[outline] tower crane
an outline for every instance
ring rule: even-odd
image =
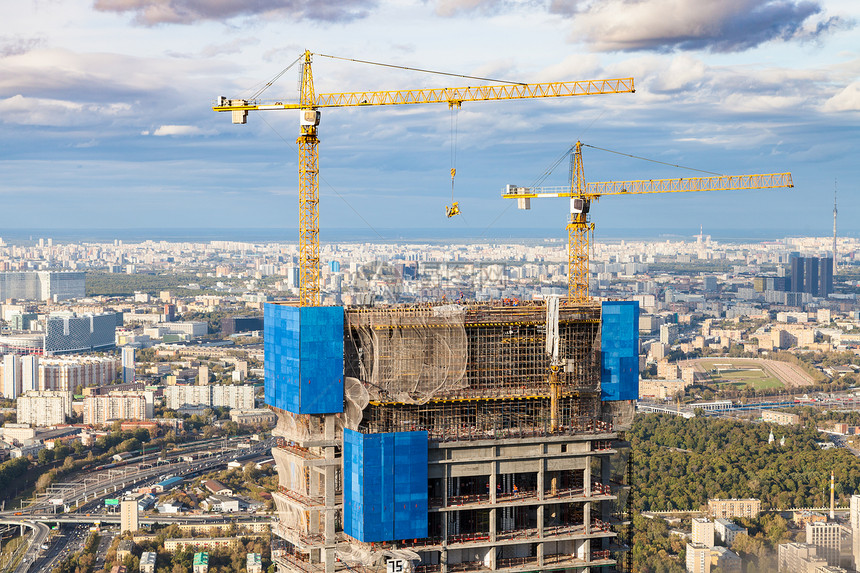
[[[588,216],[592,202],[598,201],[601,196],[664,193],[758,189],[793,187],[791,174],[787,172],[766,174],[641,180],[596,182],[586,183],[584,177],[581,142],[577,141],[573,148],[570,186],[532,188],[507,185],[502,192],[502,197],[517,200],[519,209],[530,209],[530,198],[565,197],[570,198],[570,217],[567,225],[568,237],[568,302],[577,304],[589,301],[589,252],[594,226]]]
[[[402,90],[331,93],[315,93],[312,72],[312,53],[305,50],[303,57],[299,103],[268,102],[220,97],[213,110],[219,112],[231,112],[233,124],[246,124],[248,111],[279,110],[300,110],[300,134],[297,141],[299,152],[299,189],[300,235],[299,257],[300,275],[300,306],[320,306],[319,231],[319,180],[317,128],[320,122],[320,109],[327,108],[439,103],[446,103],[451,107],[458,107],[464,102],[576,96],[635,92],[633,78],[540,83],[502,83],[496,85],[454,88],[431,88]]]

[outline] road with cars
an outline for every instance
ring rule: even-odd
[[[84,473],[76,480],[50,486],[46,495],[22,508],[0,512],[0,523],[27,527],[32,531],[22,557],[14,573],[27,573],[31,571],[48,571],[66,556],[82,549],[89,532],[89,526],[95,523],[120,523],[120,514],[103,512],[105,497],[121,495],[125,491],[144,483],[161,481],[170,477],[189,477],[215,469],[232,461],[243,461],[267,455],[274,443],[272,439],[246,447],[205,453],[190,461],[181,460],[194,452],[187,451],[173,460],[160,463],[141,463],[121,468],[111,468],[97,473]],[[159,514],[158,518],[141,518],[141,523],[198,522],[223,522],[227,520],[220,515],[171,516]],[[50,528],[45,523],[67,524],[73,526],[66,532],[59,532],[49,539]],[[64,507],[71,511],[56,513]],[[210,446],[199,444],[199,449]]]

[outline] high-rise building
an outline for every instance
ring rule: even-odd
[[[804,276],[802,292],[805,292],[813,296],[818,296],[819,287],[818,272],[819,268],[818,259],[815,257],[807,257],[803,259],[804,263]]]
[[[193,385],[169,386],[164,389],[164,397],[168,408],[176,410],[188,406],[219,407],[227,407],[233,409],[247,410],[253,409],[255,404],[254,395],[254,387],[250,385],[211,385],[207,386]]]
[[[121,518],[121,524],[120,533],[123,534],[127,532],[136,532],[139,528],[139,508],[137,500],[123,500],[120,502]]]
[[[67,417],[72,415],[72,393],[68,391],[30,391],[20,396],[17,401],[17,422],[29,424],[33,426],[51,426],[65,423]]]
[[[628,302],[560,306],[552,297],[546,302],[378,308],[265,306],[265,400],[280,418],[274,432],[280,443],[271,450],[279,470],[279,491],[273,493],[279,521],[273,528],[273,560],[281,571],[295,571],[298,562],[322,573],[372,566],[383,558],[398,558],[397,547],[421,558],[412,565],[445,573],[456,570],[528,570],[587,571],[616,565],[613,523],[619,491],[612,457],[620,447],[617,430],[632,420],[632,401],[637,395],[638,347],[638,303]]]
[[[3,356],[3,390],[4,398],[14,400],[20,395],[22,386],[20,357],[14,354],[7,354]]]
[[[128,391],[115,391],[105,395],[89,395],[84,398],[84,423],[90,425],[101,425],[118,420],[144,420],[152,418],[154,408],[152,392]]]
[[[710,573],[711,567],[711,548],[703,544],[695,543],[688,543],[686,546],[686,571],[689,573]]]
[[[692,521],[692,544],[701,544],[707,547],[712,547],[716,544],[714,543],[715,533],[714,522],[707,518],[694,518]]]
[[[817,547],[808,543],[800,543],[792,542],[778,545],[778,573],[796,573],[810,571],[815,571],[817,567],[828,564],[826,560],[817,555]]]
[[[849,534],[843,525],[835,522],[815,522],[806,524],[806,543],[810,544],[816,547],[818,557],[826,560],[828,565],[835,566],[839,566],[843,538]]]
[[[39,389],[39,357],[36,355],[27,355],[21,357],[22,385],[22,393]]]
[[[817,261],[819,262],[818,277],[819,281],[818,296],[825,297],[833,293],[833,282],[834,262],[834,258],[821,258]]]
[[[120,361],[113,357],[89,356],[72,356],[63,358],[41,358],[38,362],[39,390],[69,390],[74,391],[79,387],[101,386],[113,383],[116,379],[120,366]]]
[[[203,386],[209,385],[210,378],[209,369],[207,365],[200,365],[198,368],[197,384]]]
[[[122,357],[122,367],[123,383],[132,383],[135,379],[135,349],[131,347],[126,347],[122,349],[121,359]]]
[[[11,299],[38,300],[65,300],[75,298],[82,298],[86,295],[85,290],[85,272],[52,271],[23,271],[21,272],[0,272],[0,300]]]
[[[790,279],[790,288],[791,292],[804,292],[804,276],[805,262],[803,257],[793,256],[790,260],[791,272]]]
[[[852,530],[852,551],[855,571],[860,565],[860,495],[855,494],[850,497],[850,526]]]

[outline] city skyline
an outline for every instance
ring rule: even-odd
[[[216,96],[247,96],[290,64],[306,48],[314,52],[509,81],[539,82],[634,76],[637,93],[557,100],[464,104],[457,116],[456,159],[452,159],[452,116],[444,105],[396,108],[324,110],[320,131],[321,239],[335,229],[364,229],[370,238],[398,239],[387,230],[438,229],[440,236],[501,236],[504,229],[544,229],[542,236],[564,238],[565,200],[535,200],[527,213],[499,197],[504,184],[530,185],[576,141],[666,163],[728,174],[792,171],[795,189],[609,199],[595,206],[596,238],[653,233],[737,232],[740,236],[830,234],[835,181],[840,190],[840,235],[856,235],[856,168],[853,160],[860,106],[856,20],[860,11],[848,1],[784,2],[745,0],[698,9],[695,2],[676,3],[672,22],[660,21],[669,4],[663,0],[593,4],[466,1],[311,3],[274,0],[249,7],[245,3],[72,1],[64,3],[32,2],[11,15],[16,34],[0,37],[0,119],[3,123],[0,196],[6,211],[26,214],[6,220],[6,229],[56,228],[238,228],[293,229],[297,227],[296,113],[251,113],[248,126],[233,126],[227,115],[210,111]],[[314,57],[317,92],[465,85],[477,82]],[[584,155],[586,180],[694,176],[698,174],[586,148]],[[295,68],[260,97],[274,99],[295,96]],[[452,199],[449,169],[458,168],[452,198],[459,201],[464,215],[446,220],[444,208]],[[545,184],[564,185],[568,176],[564,159]]]

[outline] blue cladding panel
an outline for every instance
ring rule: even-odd
[[[427,537],[427,512],[428,508],[427,485],[427,432],[407,432],[372,434],[363,434],[345,428],[344,433],[344,532],[361,542],[377,542]]]
[[[267,404],[298,414],[315,414],[338,413],[343,411],[343,336],[344,320],[342,307],[311,307],[301,308],[277,304],[266,304],[264,310],[265,400]]]
[[[604,301],[602,305],[601,344],[601,399],[605,401],[626,400],[638,399],[638,331],[639,303],[635,301]]]

